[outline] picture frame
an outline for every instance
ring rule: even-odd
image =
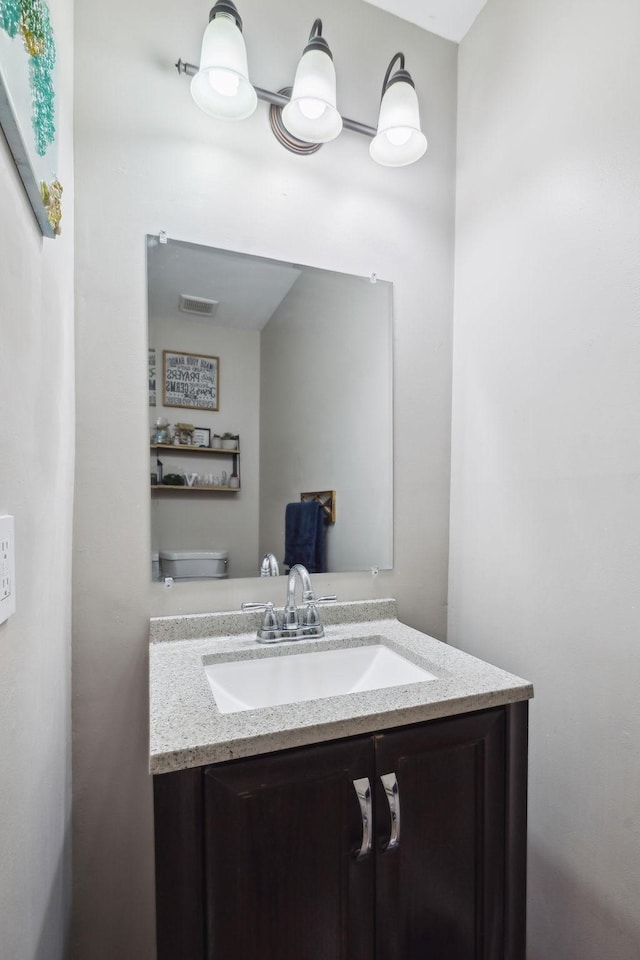
[[[155,348],[149,348],[148,365],[149,391],[149,406],[156,406],[156,352]]]
[[[210,447],[211,436],[211,432],[209,428],[205,428],[195,427],[193,434],[193,445],[200,447]]]
[[[52,17],[46,0],[42,0],[38,5],[22,6],[17,3],[4,6],[0,20],[0,126],[11,152],[32,210],[43,236],[53,238],[60,234],[62,214],[61,198],[63,189],[58,177],[58,105],[56,96],[58,65]]]
[[[220,368],[219,357],[169,350],[163,350],[163,403],[165,407],[177,407],[181,408],[214,411],[219,411],[219,374]]]

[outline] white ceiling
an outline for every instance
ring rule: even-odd
[[[453,41],[460,42],[464,37],[488,0],[364,0],[367,2],[434,33]]]
[[[191,321],[195,320],[215,326],[227,326],[250,330],[261,330],[276,310],[299,276],[301,271],[295,266],[184,242],[170,240],[162,245],[152,236],[147,245],[148,303],[149,320],[172,318],[184,323],[185,315],[179,311],[180,294],[219,301],[219,306],[213,318],[187,317]]]

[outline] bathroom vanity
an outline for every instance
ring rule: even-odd
[[[430,956],[448,960],[525,960],[525,923],[527,713],[530,684],[397,622],[393,600],[342,604],[322,611],[329,624],[324,640],[260,646],[240,613],[154,619],[151,626],[151,771],[154,776],[158,960],[413,960]],[[426,680],[250,709],[237,704],[218,709],[205,669],[212,664],[241,663],[294,654],[318,674],[314,654],[349,647],[370,649],[376,644],[427,672]]]

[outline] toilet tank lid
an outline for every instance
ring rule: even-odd
[[[228,550],[194,549],[189,550],[162,550],[158,553],[161,559],[171,560],[175,561],[182,560],[207,559],[225,560],[228,559]]]

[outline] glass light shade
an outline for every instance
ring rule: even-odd
[[[321,50],[311,49],[304,53],[297,68],[290,102],[282,109],[282,121],[288,132],[301,141],[312,143],[324,143],[333,140],[340,134],[343,125],[341,117],[336,108],[336,75],[333,61],[329,55]]]
[[[226,14],[218,14],[209,23],[204,33],[199,71],[191,81],[191,93],[196,103],[205,113],[217,119],[242,120],[253,114],[257,105],[257,94],[249,81],[246,48],[242,34],[233,17]]]
[[[381,165],[390,166],[402,166],[411,164],[421,158],[427,150],[427,140],[420,128],[419,106],[416,92],[409,82],[398,81],[387,87],[382,100],[376,137],[372,140],[369,150],[372,159]]]

